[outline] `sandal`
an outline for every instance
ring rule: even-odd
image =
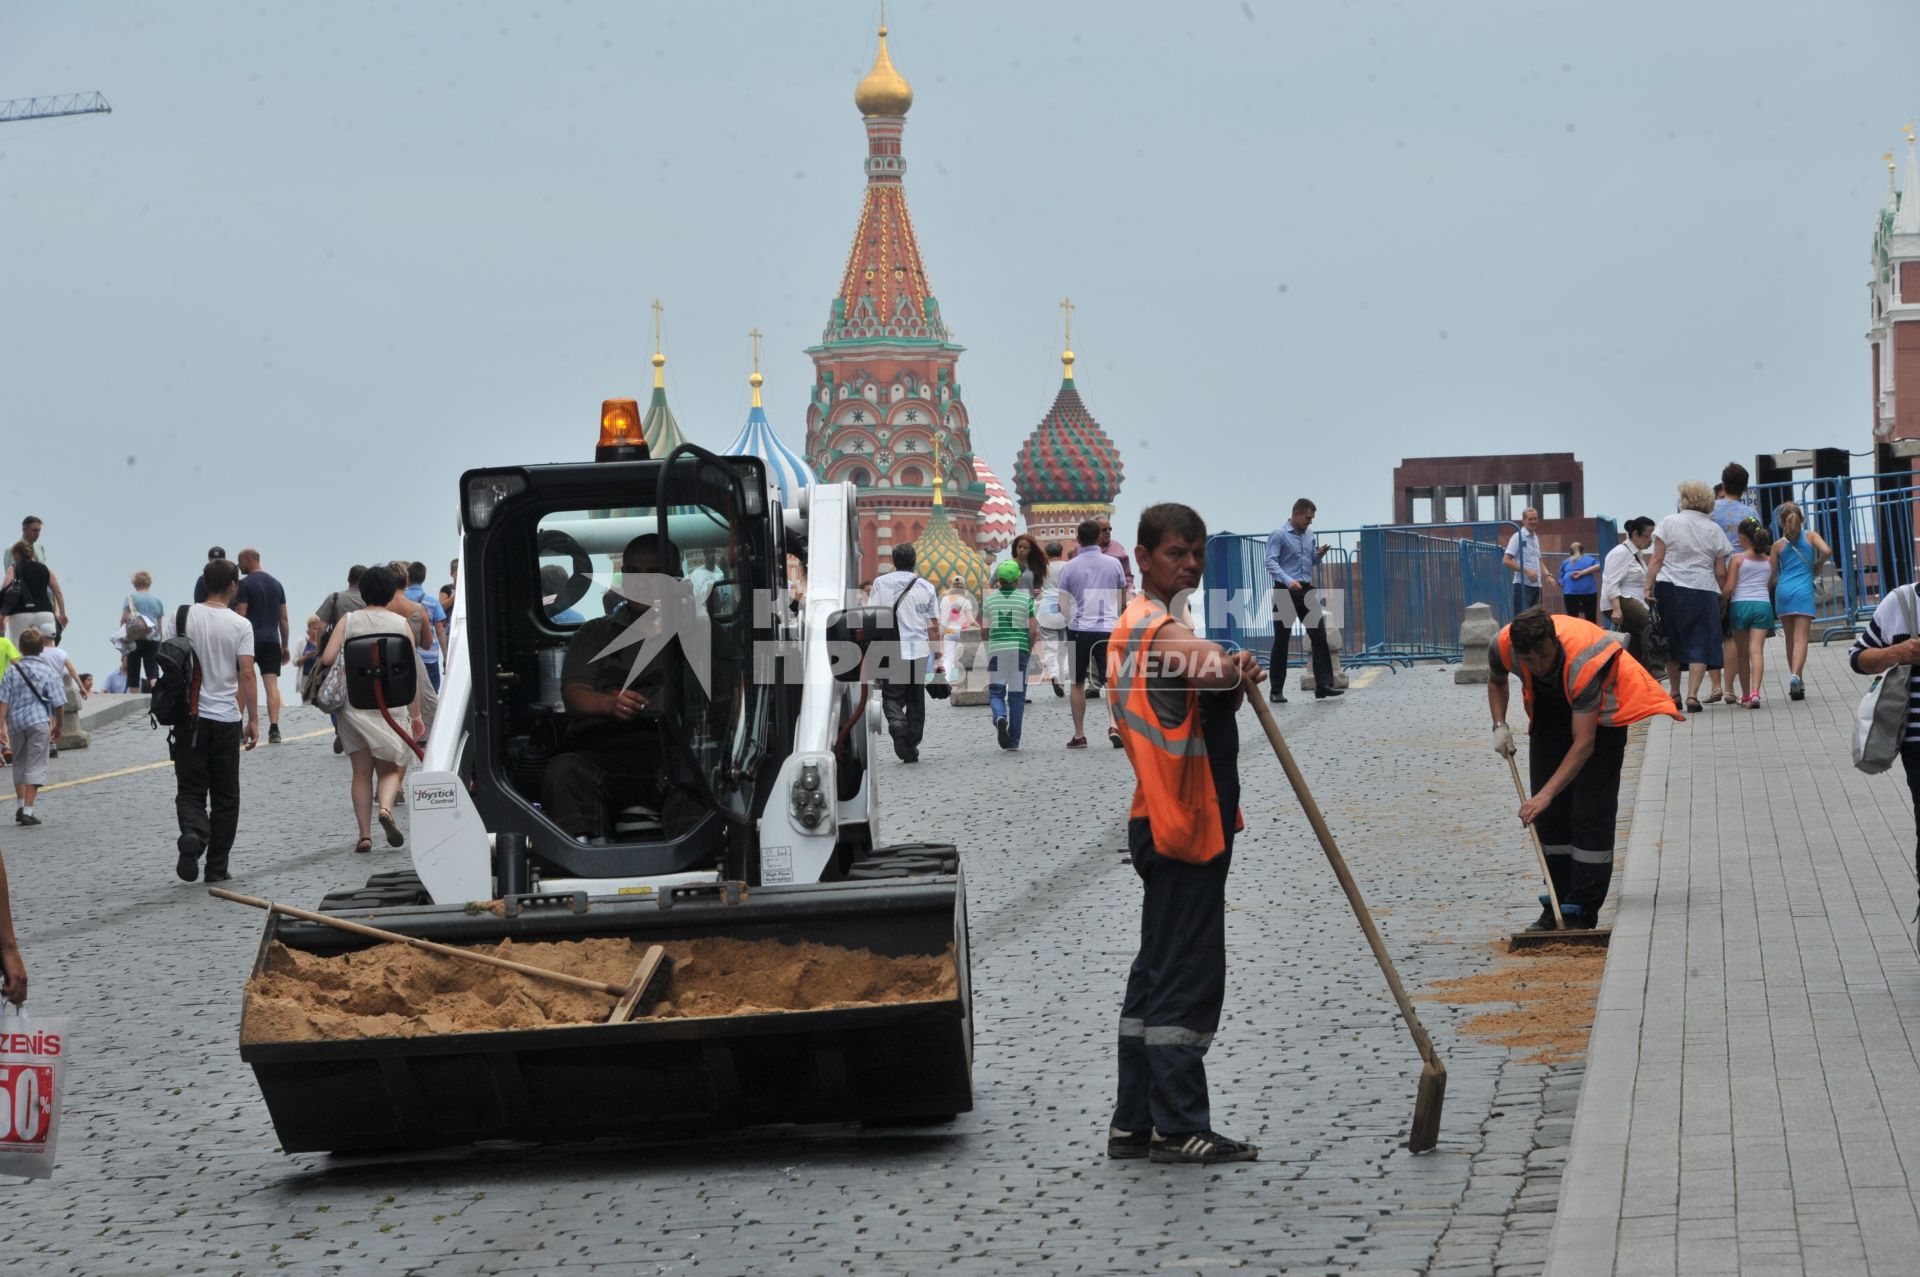
[[[353,849],[354,852],[360,854],[367,854],[371,852],[372,848],[372,841],[370,837],[360,837]]]
[[[1714,691],[1705,698],[1704,704],[1711,704],[1719,702],[1723,700],[1723,693],[1720,691]]]
[[[390,848],[397,848],[403,845],[404,837],[392,814],[391,810],[383,809],[378,812],[378,820],[385,834],[387,843]]]
[[[1686,704],[1688,714],[1697,714],[1703,712],[1703,705],[1698,699],[1692,698],[1688,698]]]

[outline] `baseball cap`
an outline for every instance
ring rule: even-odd
[[[1017,582],[1020,574],[1020,567],[1016,562],[1009,560],[1000,564],[997,570],[997,577],[1000,582],[1007,584],[1013,584]]]
[[[210,548],[207,555],[209,561],[224,559],[228,556],[224,548],[216,545]]]

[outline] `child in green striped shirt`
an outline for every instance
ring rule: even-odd
[[[1026,695],[1027,669],[1031,649],[1038,637],[1037,611],[1032,591],[1017,588],[1021,567],[1011,559],[998,566],[995,586],[984,602],[990,710],[1001,749],[1018,750]]]

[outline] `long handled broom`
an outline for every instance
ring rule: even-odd
[[[1271,712],[1254,687],[1246,698],[1251,703],[1365,934],[1421,1056],[1423,1064],[1407,1146],[1414,1154],[1432,1150],[1437,1142],[1446,1086],[1446,1070],[1401,983],[1395,966],[1362,895]]]
[[[1554,927],[1548,930],[1512,932],[1509,939],[1509,951],[1558,942],[1606,945],[1610,937],[1610,928],[1583,929],[1566,927],[1560,903],[1537,827],[1529,823],[1528,828],[1550,904]],[[1528,797],[1513,756],[1508,754],[1507,758],[1515,789],[1523,805]]]

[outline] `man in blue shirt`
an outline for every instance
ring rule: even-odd
[[[1541,516],[1537,508],[1529,507],[1523,511],[1519,528],[1507,543],[1503,557],[1503,565],[1512,571],[1512,611],[1515,616],[1540,604],[1542,596],[1541,545],[1537,531]]]
[[[1273,532],[1268,539],[1264,566],[1274,583],[1274,640],[1270,663],[1270,699],[1275,703],[1285,703],[1284,689],[1293,626],[1297,620],[1304,624],[1311,647],[1316,700],[1341,695],[1343,690],[1335,687],[1326,633],[1323,603],[1312,587],[1313,573],[1328,547],[1317,547],[1309,528],[1317,513],[1315,502],[1303,497],[1294,503],[1289,522]]]
[[[408,565],[409,584],[404,593],[407,598],[421,605],[428,615],[430,626],[429,633],[430,645],[419,653],[434,691],[438,692],[441,685],[441,657],[446,635],[446,614],[437,599],[428,596],[424,588],[427,571],[425,562],[415,561]]]

